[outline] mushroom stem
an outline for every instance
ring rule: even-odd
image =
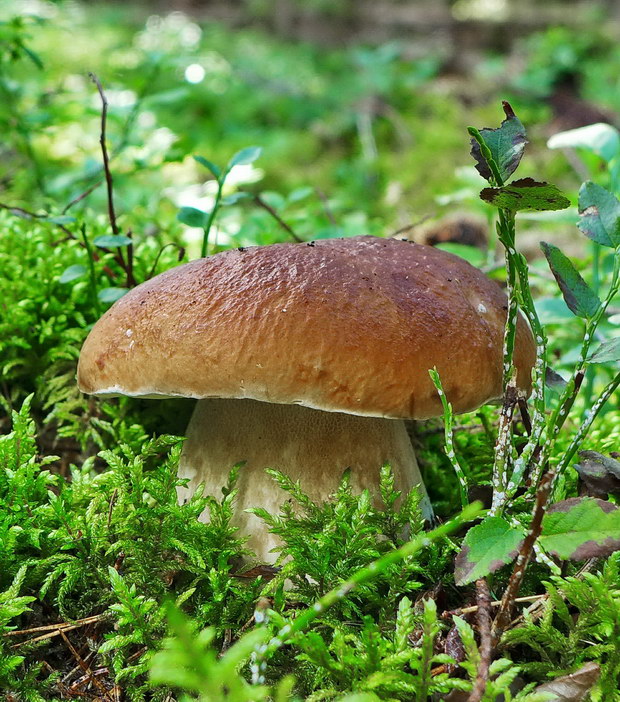
[[[368,488],[375,499],[379,494],[380,466],[389,463],[393,469],[396,489],[407,492],[417,485],[423,493],[422,510],[427,519],[433,514],[404,421],[321,411],[297,405],[274,404],[244,399],[205,399],[198,401],[189,425],[179,467],[179,477],[191,479],[186,487],[178,489],[180,502],[192,495],[200,483],[205,483],[205,494],[220,495],[231,467],[242,461],[246,462],[239,477],[234,523],[248,539],[248,545],[262,562],[273,562],[276,556],[270,551],[279,544],[278,538],[270,533],[262,520],[244,510],[250,507],[262,507],[275,514],[289,497],[265,471],[266,467],[278,469],[295,481],[300,480],[301,488],[316,502],[324,501],[338,488],[344,469],[351,468],[351,483],[356,492]],[[200,518],[207,520],[206,512]]]

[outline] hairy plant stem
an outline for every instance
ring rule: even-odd
[[[201,249],[201,258],[207,257],[209,237],[210,232],[221,203],[223,188],[227,172],[225,172],[217,179],[218,186],[214,204],[209,215],[207,222],[203,230],[204,231]]]
[[[458,479],[459,491],[462,509],[468,504],[468,485],[465,473],[457,457],[454,449],[453,426],[453,418],[452,405],[448,402],[439,374],[434,367],[429,373],[440,397],[443,409],[445,441],[446,454],[452,465]]]

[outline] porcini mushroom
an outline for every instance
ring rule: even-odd
[[[199,399],[189,425],[178,474],[190,481],[180,496],[189,496],[204,481],[206,494],[218,494],[234,464],[245,460],[238,487],[236,520],[258,557],[268,562],[276,540],[257,517],[243,510],[256,505],[275,512],[287,496],[264,470],[269,467],[282,470],[318,502],[334,492],[345,469],[350,469],[353,487],[377,492],[380,465],[391,463],[398,489],[407,491],[417,485],[424,493],[426,514],[431,512],[404,419],[427,419],[441,414],[441,401],[427,371],[436,366],[455,413],[467,412],[502,395],[502,350],[507,301],[500,287],[462,259],[434,248],[392,239],[357,237],[231,250],[176,267],[136,287],[114,304],[95,325],[81,350],[78,372],[79,389],[89,394],[143,397],[189,397]],[[528,390],[536,346],[525,320],[519,319],[514,357],[519,387]]]

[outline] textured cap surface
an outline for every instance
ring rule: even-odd
[[[84,393],[106,395],[252,398],[268,402],[303,405],[323,410],[399,418],[426,418],[441,414],[441,404],[427,371],[436,366],[448,398],[456,412],[469,411],[501,395],[503,329],[507,299],[497,284],[460,258],[434,248],[392,239],[360,237],[232,250],[176,267],[138,286],[114,304],[95,325],[82,348],[78,370],[78,385]],[[519,318],[515,355],[519,386],[528,388],[536,347],[526,322]]]

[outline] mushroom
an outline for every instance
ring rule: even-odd
[[[266,467],[282,470],[316,501],[325,500],[337,487],[345,469],[349,469],[353,488],[378,494],[379,468],[387,462],[393,468],[397,490],[408,491],[417,485],[423,494],[423,510],[428,518],[432,513],[404,420],[441,416],[441,401],[427,371],[436,366],[448,399],[457,413],[468,412],[502,395],[502,350],[507,301],[499,286],[461,258],[433,248],[401,240],[361,237],[235,249],[178,266],[136,287],[114,304],[94,326],[81,350],[77,381],[83,393],[158,398],[183,396],[198,399],[180,459],[179,476],[190,480],[178,493],[183,500],[204,482],[206,494],[218,494],[234,464],[245,461],[239,480],[235,520],[258,557],[267,563],[278,540],[248,508],[259,506],[274,513],[288,497],[265,471]],[[519,387],[528,392],[535,355],[534,339],[524,319],[519,317],[514,358]]]

